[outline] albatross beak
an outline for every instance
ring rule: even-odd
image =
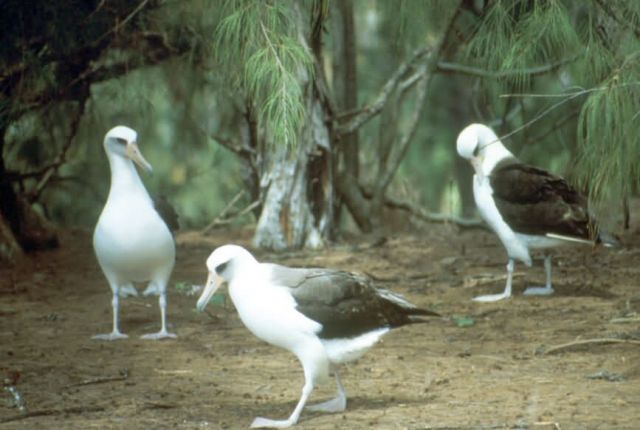
[[[223,282],[223,278],[214,272],[209,272],[207,280],[203,291],[197,302],[196,307],[198,311],[203,311],[211,298],[219,287]]]
[[[485,177],[484,176],[482,169],[483,157],[479,155],[480,156],[472,157],[471,160],[470,160],[476,174],[479,179],[481,180]]]
[[[126,151],[126,155],[140,167],[148,172],[152,172],[152,167],[144,157],[140,151],[138,146],[135,141],[127,144]]]

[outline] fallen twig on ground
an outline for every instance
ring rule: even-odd
[[[119,376],[100,377],[88,379],[81,382],[67,385],[63,388],[68,388],[73,387],[89,385],[99,384],[108,382],[121,381],[128,379],[129,374],[128,369],[122,369]]]
[[[640,322],[640,317],[617,317],[619,318],[614,318],[609,321],[610,323],[615,324],[620,324],[633,323]]]
[[[615,343],[640,345],[640,341],[636,340],[625,339],[611,338],[596,338],[590,339],[579,340],[555,346],[549,348],[541,352],[541,354],[546,355],[556,353],[573,347],[596,344],[613,344]]]
[[[542,430],[541,427],[547,427],[556,430],[562,430],[560,423],[554,422],[540,421],[542,422],[535,422],[530,424],[526,423],[508,424],[469,425],[457,426],[433,426],[419,427],[411,428],[414,430],[524,430],[536,428],[536,430]]]
[[[48,409],[32,411],[11,417],[5,418],[0,418],[0,423],[5,423],[34,417],[43,416],[61,415],[82,413],[93,412],[100,412],[106,409],[102,406],[88,406],[86,407],[80,406],[76,407],[57,409]]]

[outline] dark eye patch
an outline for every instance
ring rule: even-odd
[[[480,145],[478,145],[480,144],[476,145],[475,150],[474,148],[473,155],[474,157],[478,156],[480,149]]]
[[[118,143],[125,145],[127,144],[127,140],[123,138],[117,137],[115,138]]]
[[[229,261],[226,262],[221,264],[217,266],[216,266],[215,270],[216,272],[219,276],[223,276],[223,273],[227,268],[229,264]]]

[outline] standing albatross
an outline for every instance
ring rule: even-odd
[[[129,337],[119,331],[119,298],[138,294],[133,282],[150,282],[143,295],[155,294],[159,296],[159,305],[161,316],[161,328],[159,332],[145,335],[141,338],[150,339],[172,338],[176,335],[168,332],[166,326],[166,287],[174,266],[175,258],[175,245],[171,231],[156,208],[141,180],[133,163],[150,172],[152,168],[142,155],[137,144],[137,134],[132,128],[117,125],[106,134],[103,145],[109,161],[111,172],[111,184],[108,197],[95,229],[93,239],[94,249],[99,263],[112,291],[113,328],[111,333],[93,336],[94,339],[111,340]]]
[[[207,259],[208,277],[205,287],[197,303],[197,308],[202,311],[220,284],[228,283],[229,294],[244,325],[258,338],[295,354],[303,367],[305,381],[299,402],[288,419],[280,421],[257,417],[250,427],[284,428],[295,424],[315,385],[328,377],[332,365],[354,360],[361,356],[391,329],[413,323],[424,322],[424,316],[440,316],[434,312],[416,307],[400,296],[389,291],[375,288],[366,276],[337,270],[317,268],[294,268],[259,262],[245,249],[236,245],[225,245],[216,249]],[[334,368],[338,392],[337,398],[307,408],[314,411],[339,412],[346,408],[346,393]]]
[[[457,139],[457,151],[460,156],[469,160],[474,168],[473,189],[476,204],[482,217],[499,237],[508,254],[507,279],[504,293],[475,297],[474,301],[491,302],[510,297],[512,293],[512,276],[516,259],[531,267],[530,249],[546,249],[573,243],[593,244],[606,238],[594,235],[595,221],[590,215],[586,199],[562,178],[546,171],[520,162],[501,142],[491,128],[481,124],[471,124],[461,131]],[[551,278],[551,255],[545,250],[544,264],[546,275],[545,287],[530,287],[525,290],[524,295],[549,295],[553,293]]]

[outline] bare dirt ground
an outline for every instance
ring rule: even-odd
[[[395,330],[359,361],[342,368],[341,375],[349,396],[346,412],[333,414],[303,411],[298,429],[639,429],[640,423],[640,231],[630,231],[619,249],[570,248],[557,253],[554,262],[555,295],[547,298],[521,296],[524,286],[543,283],[544,274],[540,260],[530,269],[516,264],[515,298],[492,304],[473,303],[472,296],[503,291],[506,255],[495,237],[487,231],[460,231],[452,226],[436,225],[415,234],[390,235],[380,247],[350,240],[319,252],[257,253],[258,259],[292,265],[327,266],[366,272],[381,279],[381,285],[403,294],[418,305],[433,308],[449,318]],[[10,379],[21,376],[15,385],[26,401],[26,413],[12,405],[10,393],[0,390],[0,429],[246,429],[256,415],[282,419],[290,414],[299,397],[303,381],[301,368],[291,354],[260,342],[243,327],[231,303],[208,307],[208,314],[194,312],[197,295],[187,295],[185,285],[204,283],[206,275],[204,261],[214,247],[230,241],[249,245],[249,230],[220,232],[206,238],[190,232],[179,236],[178,259],[169,290],[169,321],[179,338],[154,342],[138,338],[160,328],[156,298],[129,298],[123,301],[120,326],[131,338],[114,342],[91,341],[90,336],[111,330],[110,291],[93,255],[90,232],[75,230],[63,233],[61,250],[34,255],[17,267],[0,268],[0,377]],[[620,341],[611,344],[589,343],[544,354],[549,348],[574,341],[606,338]],[[335,385],[329,382],[314,391],[312,402],[333,397]]]

